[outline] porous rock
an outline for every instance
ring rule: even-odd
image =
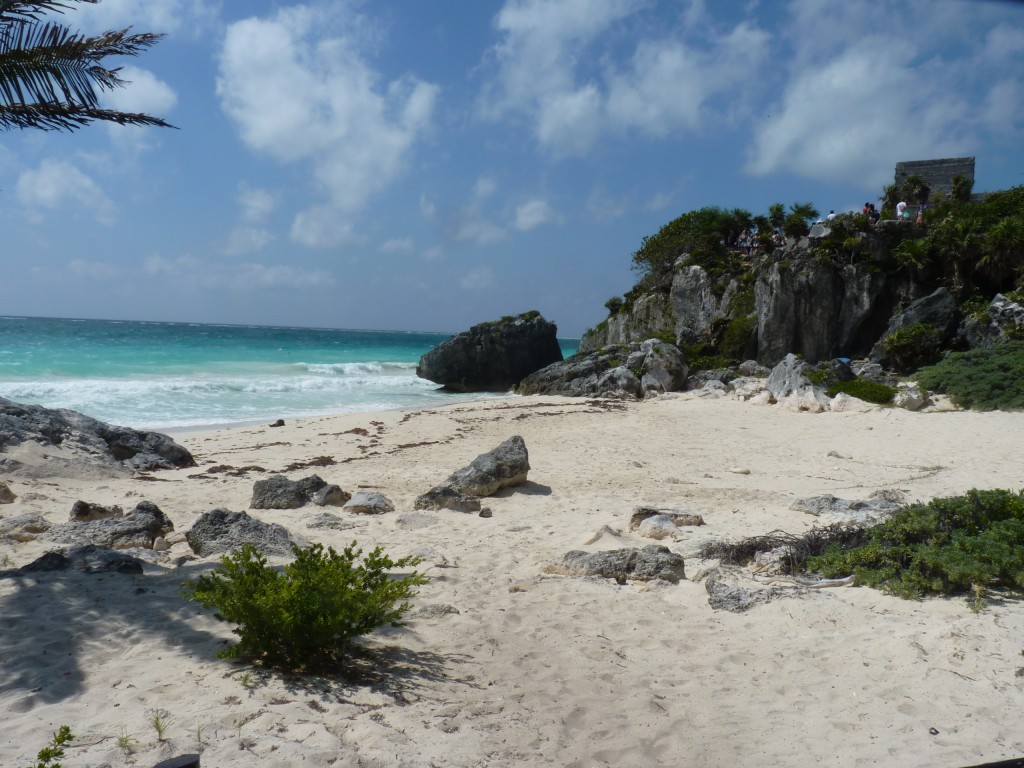
[[[700,526],[705,524],[701,515],[683,512],[677,509],[662,509],[646,506],[637,506],[631,516],[629,527],[629,531],[636,531],[646,519],[656,516],[666,516],[674,526]]]
[[[255,482],[249,507],[253,509],[292,509],[302,507],[308,502],[313,502],[319,506],[344,504],[350,496],[336,485],[329,485],[317,475],[314,474],[293,482],[283,475],[275,475]]]
[[[203,556],[230,552],[248,544],[264,555],[291,555],[293,545],[297,544],[285,528],[277,524],[269,524],[251,517],[244,512],[234,512],[224,508],[216,508],[203,514],[186,534],[186,540],[194,553]]]
[[[9,504],[15,502],[16,496],[4,482],[0,482],[0,504]]]
[[[40,513],[26,513],[0,521],[0,539],[21,542],[33,541],[50,529],[51,525]]]
[[[441,485],[433,488],[417,497],[414,503],[414,509],[421,510],[437,510],[446,509],[461,512],[476,512],[481,510],[480,498],[462,493],[447,485]]]
[[[525,376],[563,358],[556,336],[557,327],[534,311],[515,316],[505,317],[497,321],[479,324],[443,342],[421,357],[416,372],[418,376],[442,385],[446,390],[460,392],[487,391],[506,391],[519,383]]]
[[[21,573],[30,573],[75,570],[87,573],[112,572],[139,575],[143,573],[143,561],[136,557],[110,548],[90,544],[65,550],[50,551],[28,564],[16,570]]]
[[[530,467],[528,453],[525,442],[521,436],[516,435],[509,438],[491,451],[480,455],[468,466],[453,473],[448,479],[446,484],[457,492],[469,496],[485,497],[493,494],[502,488],[516,485],[526,482]]]
[[[85,522],[104,519],[122,517],[124,513],[122,508],[116,504],[109,507],[78,500],[72,507],[69,518],[72,521],[81,522]]]
[[[709,605],[716,610],[723,610],[735,613],[742,613],[757,605],[761,605],[783,596],[792,596],[797,594],[797,590],[773,587],[767,588],[748,588],[737,583],[742,577],[738,576],[738,569],[720,566],[707,573],[705,584]]]
[[[685,577],[684,562],[681,556],[672,552],[666,547],[658,545],[650,545],[639,549],[633,548],[591,553],[576,550],[566,553],[559,564],[550,568],[548,572],[559,573],[575,576],[599,576],[613,579],[623,583],[628,580],[646,581],[661,580],[676,583]]]
[[[120,517],[112,517],[83,521],[73,520],[50,529],[47,534],[47,538],[57,543],[68,545],[81,545],[88,544],[115,549],[140,548],[151,549],[156,538],[173,531],[174,525],[156,505],[148,501],[142,501],[130,512]]]
[[[767,379],[766,388],[777,400],[794,394],[801,394],[814,386],[806,374],[812,367],[791,352],[785,356],[772,370]]]
[[[854,523],[861,525],[872,525],[884,520],[905,503],[903,493],[893,490],[880,490],[872,493],[867,500],[847,500],[828,494],[797,499],[791,504],[790,509],[803,512],[821,518],[826,522]]]
[[[191,454],[167,435],[108,424],[68,409],[49,409],[36,405],[20,404],[0,397],[0,454],[28,441],[44,446],[61,446],[61,457],[50,460],[47,466],[32,467],[32,472],[39,476],[59,473],[75,462],[103,467],[113,474],[197,466]],[[4,462],[6,471],[19,473],[24,469],[19,461],[9,459]]]
[[[376,492],[358,491],[345,504],[342,509],[347,512],[359,514],[379,515],[395,511],[394,504],[383,494]]]

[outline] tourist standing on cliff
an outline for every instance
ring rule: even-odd
[[[896,206],[896,219],[903,219],[907,207],[907,203],[901,200]]]

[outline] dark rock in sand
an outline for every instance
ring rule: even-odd
[[[203,514],[186,534],[186,539],[194,553],[200,556],[227,553],[239,549],[246,544],[251,545],[263,555],[291,555],[293,545],[298,544],[283,526],[265,523],[249,516],[244,512],[235,512],[222,508],[217,508]]]
[[[4,482],[0,482],[0,504],[9,504],[15,502],[16,496]]]
[[[75,570],[87,573],[101,573],[112,572],[139,575],[143,574],[143,561],[125,553],[97,545],[86,545],[67,550],[53,551],[46,553],[32,562],[18,569],[15,573],[30,573]]]
[[[148,501],[142,501],[129,513],[120,517],[114,517],[84,521],[73,521],[51,528],[46,537],[56,543],[71,545],[89,544],[116,549],[139,548],[152,549],[155,540],[173,530],[173,524],[156,505]]]
[[[63,409],[52,410],[35,405],[27,405],[0,398],[0,454],[27,441],[32,441],[44,446],[60,446],[66,453],[59,459],[51,459],[48,467],[32,468],[37,475],[57,474],[76,461],[99,466],[118,472],[170,469],[197,466],[189,452],[166,435],[107,424],[74,411]],[[23,466],[10,458],[2,462],[6,472],[18,472]]]
[[[395,508],[392,502],[383,494],[376,492],[358,491],[345,504],[342,509],[347,512],[358,514],[378,515],[393,512]]]
[[[516,485],[526,482],[528,472],[530,468],[527,448],[522,437],[517,435],[509,438],[491,451],[480,455],[468,466],[453,473],[445,484],[459,493],[469,496],[483,497],[492,495],[502,488]]]
[[[85,522],[111,518],[118,518],[123,516],[123,510],[120,506],[116,505],[108,507],[79,500],[74,504],[70,513],[70,520],[77,522]]]
[[[446,390],[458,392],[489,391],[505,391],[515,386],[525,377],[551,363],[562,359],[562,353],[556,337],[556,326],[536,312],[528,312],[521,315],[503,318],[498,321],[479,324],[443,342],[420,358],[416,375],[442,385]]]
[[[0,521],[0,540],[24,542],[35,540],[51,528],[51,524],[41,515],[37,513],[26,513],[21,515]]]
[[[314,474],[297,481],[293,481],[282,475],[276,475],[255,482],[249,507],[253,509],[290,509],[302,507],[309,501],[321,506],[329,504],[338,505],[344,504],[350,496],[336,485],[330,485]]]

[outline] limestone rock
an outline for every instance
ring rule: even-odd
[[[870,360],[884,365],[890,361],[885,350],[885,340],[899,330],[907,326],[920,323],[930,325],[939,332],[942,343],[948,341],[956,327],[957,313],[957,303],[951,292],[946,287],[939,287],[932,293],[913,302],[891,318],[888,327],[870,352]]]
[[[405,530],[416,530],[432,526],[438,522],[438,518],[418,512],[413,512],[400,515],[395,520],[396,527]]]
[[[265,523],[248,515],[244,512],[235,512],[222,508],[217,508],[203,514],[186,534],[186,538],[193,552],[200,556],[227,553],[240,548],[246,544],[251,544],[256,550],[265,555],[288,555],[292,553],[292,546],[298,544],[285,528],[279,525]]]
[[[307,526],[312,529],[343,530],[364,527],[367,523],[349,519],[345,519],[338,516],[325,512],[305,521]]]
[[[5,463],[5,470],[21,474],[31,473],[40,476],[60,473],[76,462],[102,467],[114,474],[127,474],[133,471],[195,467],[195,461],[189,452],[166,435],[107,424],[74,411],[63,409],[52,410],[35,405],[20,404],[0,397],[0,454],[29,441],[44,446],[61,447],[60,454],[37,466],[27,467],[17,460],[8,459]]]
[[[871,494],[867,500],[850,500],[838,498],[830,494],[797,499],[790,505],[790,509],[803,512],[821,518],[826,523],[851,523],[859,525],[871,525],[884,521],[895,511],[905,504],[902,492],[891,490],[881,490]]]
[[[112,572],[139,575],[143,574],[143,561],[136,557],[105,547],[94,545],[86,545],[65,550],[47,552],[36,560],[20,568],[17,572],[26,573],[72,570],[90,573]]]
[[[393,512],[395,508],[392,502],[382,494],[377,492],[357,491],[345,504],[342,509],[347,512],[361,514],[378,515]]]
[[[163,536],[173,530],[173,524],[153,502],[142,501],[129,513],[120,517],[101,518],[84,521],[73,520],[65,524],[51,528],[46,537],[56,543],[74,546],[88,544],[115,549],[140,548],[151,549],[157,537]]]
[[[716,610],[723,610],[735,613],[742,613],[757,605],[761,605],[783,596],[791,596],[797,593],[797,590],[773,587],[769,588],[758,588],[748,581],[747,586],[740,586],[745,580],[737,569],[723,566],[719,566],[711,570],[706,576],[705,587],[709,597],[709,605]]]
[[[464,494],[447,485],[436,486],[415,499],[414,509],[421,510],[437,510],[446,509],[461,512],[478,512],[481,508],[480,498]]]
[[[329,485],[317,475],[315,474],[294,482],[283,475],[275,475],[255,482],[249,507],[253,509],[292,509],[302,507],[309,501],[321,506],[328,504],[342,505],[350,497],[336,485]]]
[[[0,482],[0,504],[9,504],[14,502],[17,497],[4,482]]]
[[[485,497],[493,494],[502,488],[525,483],[530,468],[527,448],[522,437],[517,435],[509,438],[491,451],[480,455],[468,466],[453,473],[447,480],[447,485],[459,493],[469,496]]]
[[[421,357],[417,369],[418,376],[442,385],[446,390],[458,392],[489,391],[505,391],[515,386],[529,374],[563,358],[556,336],[557,327],[535,311],[516,316],[503,318],[499,321],[479,324],[443,342]]]
[[[767,379],[766,388],[777,400],[795,393],[800,393],[813,386],[806,374],[810,367],[807,363],[800,359],[794,354],[790,353],[785,356],[772,370]]]
[[[650,545],[641,549],[633,548],[591,553],[576,550],[566,553],[559,564],[550,568],[549,572],[578,576],[590,576],[594,575],[614,579],[623,583],[628,580],[647,581],[656,579],[676,583],[685,577],[683,558],[666,547],[658,545]]]
[[[108,507],[79,500],[72,506],[70,514],[70,520],[78,522],[85,522],[104,519],[122,517],[124,513],[122,508],[116,504]]]
[[[25,542],[35,540],[51,528],[51,524],[41,515],[37,513],[26,513],[12,518],[0,520],[0,539],[5,539],[10,541]]]
[[[662,509],[645,506],[637,506],[631,516],[629,527],[629,531],[637,531],[645,520],[657,516],[665,517],[675,526],[701,526],[705,524],[700,514],[687,513],[677,509]]]

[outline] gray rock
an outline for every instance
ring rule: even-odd
[[[61,446],[66,454],[74,454],[74,460],[100,466],[118,473],[189,467],[197,466],[189,452],[166,435],[107,424],[74,411],[63,409],[52,410],[35,405],[27,405],[0,398],[0,453],[29,440],[45,446]],[[66,457],[50,461],[53,474],[65,470],[70,459]],[[7,461],[7,470],[17,472],[21,467],[14,462]],[[46,475],[46,466],[33,470]]]
[[[315,529],[344,530],[363,527],[367,524],[362,521],[357,521],[348,519],[344,519],[329,513],[321,513],[306,521],[306,525],[310,528]]]
[[[956,327],[957,315],[957,303],[951,292],[946,287],[940,287],[932,293],[913,302],[890,319],[888,327],[871,350],[869,357],[871,361],[885,365],[890,362],[885,349],[885,342],[888,337],[904,327],[920,323],[933,326],[940,333],[940,343],[945,343],[950,339]]]
[[[453,606],[446,604],[429,604],[418,607],[409,614],[410,618],[421,619],[432,619],[441,618],[453,615],[459,615],[460,611]]]
[[[537,311],[474,326],[439,345],[421,357],[416,371],[418,376],[442,385],[446,390],[460,392],[487,391],[506,391],[515,386],[526,376],[552,363],[562,360],[562,353],[556,337],[557,329],[554,323],[547,321]]]
[[[771,372],[770,368],[761,364],[754,360],[746,360],[737,367],[737,371],[740,375],[748,377],[766,378]]]
[[[592,553],[580,551],[572,551],[565,554],[560,564],[550,570],[575,576],[589,576],[593,575],[614,579],[620,582],[631,580],[645,581],[660,580],[676,583],[685,577],[683,558],[661,545],[650,545],[641,549],[624,549]]]
[[[670,517],[662,514],[658,514],[646,518],[638,525],[635,531],[639,536],[658,540],[667,539],[675,539],[679,534],[679,530]]]
[[[468,466],[453,473],[448,479],[447,484],[457,492],[469,496],[485,497],[493,494],[502,488],[525,483],[530,468],[527,448],[522,437],[517,435],[509,438],[491,451],[480,455]]]
[[[716,568],[707,577],[705,581],[705,587],[709,597],[709,605],[716,610],[723,610],[735,613],[742,613],[758,605],[762,605],[782,596],[790,596],[794,590],[784,590],[780,588],[760,588],[750,589],[728,581],[722,574],[721,570]]]
[[[378,515],[393,512],[395,508],[392,502],[385,496],[379,492],[357,491],[343,507],[343,511],[360,514]]]
[[[139,575],[143,574],[143,561],[135,557],[122,552],[96,545],[86,545],[65,550],[48,552],[17,571],[21,573],[32,573],[54,571],[76,570],[87,573],[101,573],[112,572]]]
[[[73,505],[70,514],[70,520],[77,522],[85,522],[111,518],[117,518],[122,517],[124,513],[122,508],[116,504],[108,507],[79,500]]]
[[[421,510],[437,510],[446,509],[461,512],[478,512],[481,508],[480,498],[464,494],[447,485],[436,486],[427,492],[417,497],[414,503],[414,509]]]
[[[335,484],[328,484],[313,493],[310,498],[311,502],[317,506],[342,506],[351,498],[351,494],[345,491]]]
[[[120,517],[103,518],[84,521],[73,520],[65,524],[51,528],[47,533],[47,538],[55,543],[69,545],[79,545],[90,544],[102,547],[117,549],[124,549],[136,547],[152,549],[155,539],[173,531],[174,525],[153,502],[142,501],[129,513]]]
[[[4,482],[0,482],[0,504],[9,504],[14,502],[17,497]]]
[[[248,544],[264,555],[288,555],[292,553],[292,546],[298,544],[284,527],[276,524],[268,524],[249,516],[244,512],[235,512],[222,508],[217,508],[203,514],[186,534],[186,539],[194,553],[200,556],[205,556],[230,552]]]
[[[644,506],[637,506],[631,516],[629,527],[629,531],[637,531],[642,523],[649,518],[657,516],[663,516],[669,519],[674,526],[700,526],[705,524],[701,515],[683,512],[677,509],[662,509]]]
[[[883,521],[904,504],[903,494],[898,491],[884,490],[875,492],[866,500],[850,500],[838,498],[830,494],[798,499],[791,504],[790,509],[823,518],[827,522],[853,523],[860,525],[870,525]]]
[[[899,390],[895,395],[893,399],[893,406],[912,411],[918,411],[930,405],[931,401],[927,393],[917,386],[901,386]]]
[[[51,528],[51,524],[41,515],[37,513],[27,513],[0,521],[0,538],[12,541],[23,542],[35,540]]]
[[[1024,306],[1007,298],[1002,294],[997,294],[992,300],[983,316],[979,317],[969,315],[962,320],[958,330],[958,336],[968,348],[989,348],[1011,337],[1016,337],[1020,328],[1024,327]]]
[[[314,474],[300,480],[293,481],[282,475],[274,475],[254,483],[252,498],[249,506],[253,509],[292,509],[301,507],[306,503],[312,500],[317,493],[327,488],[327,483],[318,476]]]
[[[780,398],[795,394],[800,394],[809,389],[813,386],[806,373],[811,367],[806,363],[790,352],[772,370],[766,382],[766,389],[776,398]]]

